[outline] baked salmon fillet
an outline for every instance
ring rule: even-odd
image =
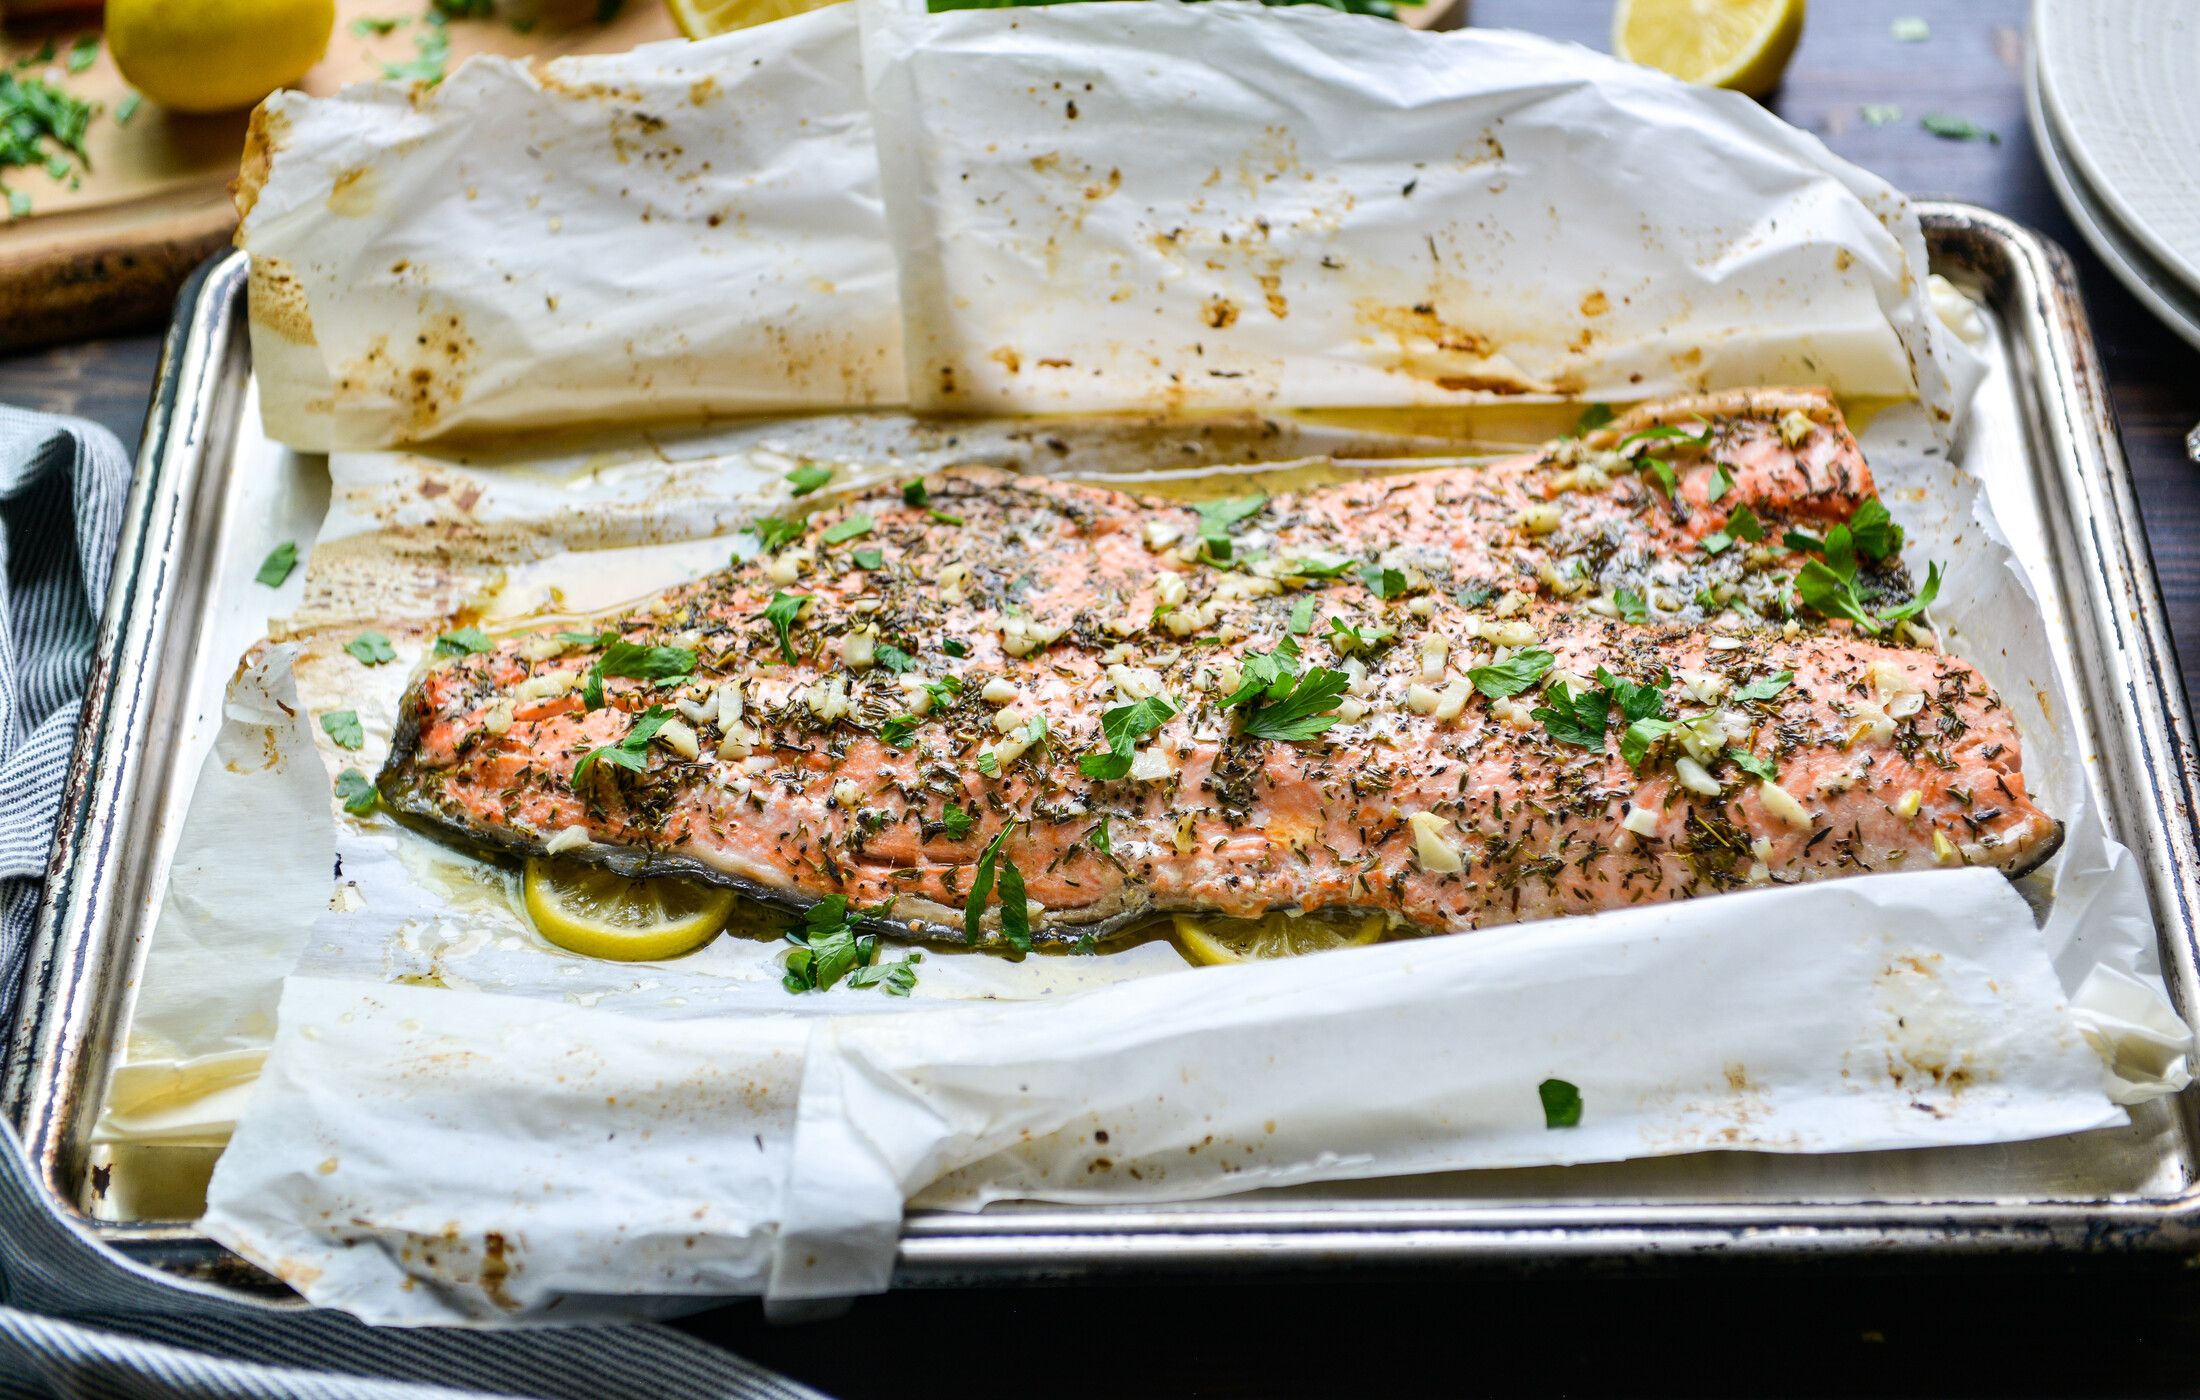
[[[1923,618],[1939,573],[1915,580],[1853,436],[1823,391],[1756,389],[1652,404],[1513,460],[1362,478],[1298,493],[1179,502],[985,469],[956,469],[767,522],[733,566],[598,621],[448,643],[410,684],[378,792],[391,811],[475,847],[704,880],[797,906],[842,895],[883,933],[986,945],[1104,939],[1161,912],[1381,914],[1419,931],[1448,931],[1858,872],[1983,864],[2020,876],[2053,853],[2062,832],[2027,794],[2013,718],[1974,666],[1941,651]]]

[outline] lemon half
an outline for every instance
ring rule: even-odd
[[[1735,90],[1760,99],[1776,89],[1800,38],[1805,18],[1805,0],[1619,0],[1613,17],[1613,53],[1627,61],[1650,66],[1695,83]]]
[[[689,39],[702,39],[822,8],[835,0],[666,0],[667,7],[677,27]]]
[[[149,99],[178,112],[201,113],[249,107],[276,89],[295,82],[325,55],[337,17],[334,0],[107,0],[103,25],[108,48],[120,72]]]
[[[1178,940],[1189,957],[1199,964],[1214,965],[1301,955],[1343,947],[1369,945],[1380,939],[1385,921],[1380,915],[1348,920],[1281,913],[1252,918],[1178,915],[1173,919]]]
[[[617,961],[652,961],[686,955],[713,939],[725,927],[738,897],[732,892],[670,877],[635,881],[595,867],[544,859],[529,859],[524,876],[524,904],[538,932],[555,945],[583,955]]]

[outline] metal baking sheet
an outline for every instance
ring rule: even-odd
[[[1754,1258],[2008,1255],[2141,1256],[2176,1264],[2200,1252],[2196,1087],[2137,1109],[2130,1128],[2024,1144],[1814,1157],[1722,1153],[1595,1166],[1470,1173],[1294,1188],[1181,1207],[995,1207],[977,1215],[916,1212],[906,1222],[896,1283],[917,1285],[1374,1266],[1635,1264],[1705,1256]],[[216,584],[244,576],[272,539],[310,536],[326,504],[326,468],[259,435],[244,317],[246,261],[234,254],[211,265],[185,293],[165,350],[99,649],[0,1107],[19,1125],[43,1185],[61,1205],[118,1247],[177,1270],[247,1278],[250,1272],[181,1221],[124,1217],[89,1183],[89,1137],[196,772],[237,659],[264,626],[265,592],[241,604]],[[2192,819],[2200,769],[2154,573],[2070,263],[2057,249],[2003,217],[1969,205],[1929,204],[1923,209],[1933,268],[1979,296],[1990,310],[1992,372],[1976,406],[1965,450],[2037,588],[2098,764],[2093,779],[2113,834],[2135,851],[2147,874],[2169,985],[2181,1007],[2200,1005],[2200,859]]]

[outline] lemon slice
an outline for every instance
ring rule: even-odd
[[[1617,57],[1650,66],[1695,83],[1732,89],[1760,99],[1775,90],[1800,38],[1805,16],[1805,0],[1619,0],[1614,13],[1612,47]]]
[[[822,8],[835,0],[666,0],[667,7],[678,29],[689,39],[702,39]]]
[[[538,932],[555,945],[583,955],[617,961],[653,961],[687,954],[713,939],[725,926],[738,897],[732,892],[677,879],[632,880],[595,867],[541,859],[528,860],[524,878],[524,904]]]
[[[1386,921],[1379,915],[1347,920],[1283,913],[1277,913],[1249,919],[1214,916],[1175,915],[1173,920],[1177,937],[1188,956],[1199,964],[1214,965],[1293,956],[1377,942]]]

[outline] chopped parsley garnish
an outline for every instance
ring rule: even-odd
[[[1087,838],[1095,850],[1103,855],[1112,853],[1112,839],[1110,834],[1108,818],[1104,813],[1095,826],[1088,831]]]
[[[1764,539],[1765,531],[1762,523],[1748,504],[1743,502],[1732,512],[1722,530],[1706,537],[1701,544],[1706,552],[1715,555],[1723,552],[1737,540],[1753,543]]]
[[[672,711],[662,706],[653,706],[637,718],[626,734],[613,744],[590,750],[576,765],[571,778],[571,786],[579,791],[588,774],[600,760],[605,764],[635,772],[645,772],[648,745],[657,733],[672,717]]]
[[[1361,566],[1358,573],[1365,586],[1380,599],[1387,600],[1402,595],[1408,586],[1404,575],[1400,570],[1370,564]]]
[[[1080,771],[1088,777],[1104,780],[1121,779],[1129,773],[1138,741],[1159,728],[1180,711],[1180,706],[1168,696],[1156,694],[1125,705],[1108,708],[1101,716],[1102,736],[1108,748],[1103,752],[1084,755],[1079,760]]]
[[[763,614],[765,621],[774,629],[781,654],[787,664],[794,664],[798,660],[791,641],[791,629],[803,606],[810,601],[811,595],[791,594],[775,591]]]
[[[255,576],[257,582],[270,587],[280,587],[296,566],[298,554],[296,543],[285,541],[276,546],[266,555]]]
[[[1286,636],[1270,653],[1247,652],[1241,660],[1241,682],[1233,693],[1222,700],[1221,705],[1225,709],[1257,701],[1273,701],[1288,693],[1299,671],[1300,654],[1294,641]]]
[[[697,665],[697,653],[687,648],[645,645],[614,639],[607,644],[593,668],[601,676],[646,680],[657,683],[678,680],[692,673]]]
[[[363,726],[357,712],[351,708],[324,713],[320,718],[320,724],[323,730],[338,747],[348,750],[357,750],[362,747],[364,737]]]
[[[1289,567],[1289,576],[1325,580],[1338,578],[1355,565],[1352,559],[1339,560],[1332,563],[1323,563],[1299,556]]]
[[[863,913],[852,906],[845,895],[835,894],[824,897],[805,911],[801,927],[788,929],[784,935],[794,946],[787,957],[783,984],[790,993],[827,990],[846,976],[852,987],[870,986],[892,977],[895,968],[904,970],[906,981],[898,991],[890,985],[884,989],[891,995],[904,995],[915,985],[915,974],[906,964],[922,956],[913,952],[907,960],[874,968],[877,951],[876,937],[856,932]]]
[[[792,494],[797,497],[812,493],[824,486],[832,479],[834,469],[814,463],[802,463],[786,475]]]
[[[837,545],[870,533],[876,527],[873,517],[866,513],[856,513],[848,516],[826,530],[822,536],[822,542],[828,546]]]
[[[907,749],[915,743],[915,732],[920,722],[916,716],[903,714],[889,719],[882,723],[878,732],[882,741],[896,748]]]
[[[1286,624],[1288,631],[1295,635],[1305,635],[1312,629],[1315,600],[1312,594],[1302,594],[1295,601]]]
[[[942,641],[942,649],[949,657],[962,658],[969,656],[969,647],[967,643],[959,639],[949,638]]]
[[[931,509],[926,512],[930,518],[936,522],[952,526],[963,526],[966,522],[963,517],[936,509]]]
[[[1478,609],[1486,605],[1494,595],[1494,589],[1484,584],[1475,584],[1460,588],[1454,595],[1456,601],[1463,607],[1470,609]]]
[[[570,646],[595,648],[606,646],[619,639],[619,633],[608,629],[601,632],[588,632],[560,631],[555,634],[561,641]]]
[[[875,646],[873,654],[875,663],[894,674],[906,674],[917,666],[916,659],[909,653],[896,645],[883,643]]]
[[[413,39],[416,55],[414,59],[399,63],[384,62],[381,66],[381,75],[387,79],[436,85],[443,80],[450,54],[450,43],[441,12],[431,12],[422,28],[414,34]]]
[[[1744,771],[1762,780],[1771,781],[1776,780],[1777,772],[1775,765],[1769,761],[1737,748],[1726,749],[1726,756]]]
[[[956,803],[948,803],[944,806],[941,819],[945,834],[949,840],[959,842],[967,837],[973,825],[973,818],[969,812]]]
[[[133,90],[125,95],[117,104],[114,114],[114,121],[118,127],[127,127],[142,104],[142,94]]]
[[[1230,535],[1232,528],[1265,508],[1268,498],[1264,493],[1249,496],[1225,498],[1195,503],[1193,507],[1198,517],[1197,531],[1203,558],[1212,563],[1229,563],[1233,557]]]
[[[1790,549],[1821,554],[1824,558],[1807,561],[1795,577],[1796,590],[1803,604],[1826,617],[1846,619],[1871,632],[1881,631],[1885,624],[1917,615],[1937,597],[1942,575],[1940,564],[1930,564],[1926,584],[1909,602],[1872,613],[1854,588],[1859,556],[1872,561],[1883,560],[1900,548],[1905,534],[1876,497],[1860,504],[1848,522],[1833,526],[1822,539],[1799,530],[1787,531],[1782,542]]]
[[[1860,106],[1859,112],[1866,125],[1875,128],[1882,127],[1901,120],[1903,115],[1903,109],[1898,104],[1880,103],[1865,103]]]
[[[764,552],[777,552],[801,538],[807,526],[804,521],[767,517],[756,521],[751,528]]]
[[[1732,488],[1734,484],[1732,477],[1723,463],[1715,463],[1712,475],[1707,485],[1706,498],[1709,502],[1715,503],[1724,497]]]
[[[1676,497],[1678,490],[1678,481],[1675,471],[1669,462],[1660,458],[1646,458],[1643,463],[1643,468],[1657,488],[1670,499]]]
[[[1612,422],[1616,416],[1609,404],[1599,402],[1590,404],[1581,414],[1574,427],[1571,436],[1583,436]]]
[[[378,37],[387,36],[400,26],[408,22],[404,17],[372,17],[362,16],[352,20],[349,27],[352,34],[358,37]]]
[[[434,654],[441,656],[461,656],[487,653],[493,649],[493,642],[479,626],[469,626],[438,636],[433,647]]]
[[[930,499],[930,491],[921,478],[904,483],[901,489],[901,497],[906,504],[914,508],[924,508]]]
[[[1652,746],[1677,727],[1677,721],[1647,717],[1633,720],[1622,733],[1619,746],[1622,757],[1631,768],[1639,769]]]
[[[1633,590],[1619,589],[1614,596],[1614,605],[1621,619],[1631,623],[1642,624],[1649,622],[1649,609],[1643,596]]]
[[[1395,638],[1395,629],[1375,625],[1357,626],[1347,624],[1340,618],[1332,616],[1329,621],[1329,643],[1341,656],[1356,652],[1371,653]]]
[[[1504,699],[1520,694],[1533,686],[1549,672],[1555,661],[1554,654],[1544,649],[1531,647],[1519,651],[1504,661],[1472,668],[1467,673],[1467,678],[1479,693],[1489,699]]]
[[[1011,821],[1004,826],[982,852],[974,870],[973,882],[965,903],[964,924],[967,942],[973,946],[980,942],[983,910],[993,891],[997,867],[1005,866],[1011,872],[1015,868],[1003,858],[1003,846],[1015,827]],[[1014,932],[1010,929],[1007,902],[1007,885],[1003,884],[1003,928],[1011,943],[1022,951],[1029,951],[1028,910],[1022,904],[1023,881],[1019,872],[1015,879],[1018,902],[1017,914],[1023,930],[1023,941],[1016,945]]]
[[[372,782],[357,769],[346,768],[336,777],[334,791],[346,812],[361,817],[372,811],[377,803],[377,792]]]
[[[100,36],[96,33],[87,33],[78,37],[72,44],[67,56],[66,65],[67,71],[72,74],[82,73],[90,68],[96,61],[100,46]]]
[[[916,966],[923,961],[923,951],[912,949],[901,959],[885,963],[874,962],[856,969],[848,977],[848,985],[854,988],[864,988],[876,985],[884,995],[902,997],[910,995],[918,981]]]
[[[42,166],[53,179],[75,181],[90,167],[84,137],[99,107],[37,77],[20,76],[18,72],[0,72],[0,167]],[[31,213],[31,199],[18,189],[8,193],[9,213],[17,219]],[[52,58],[50,40],[37,63]]]
[[[1030,952],[1032,945],[1029,918],[1029,905],[1025,882],[1021,872],[1004,854],[999,861],[999,899],[1002,929],[1008,943],[1020,952]]]
[[[878,549],[871,546],[853,551],[851,556],[853,563],[861,569],[873,571],[881,569],[884,565],[883,553]]]
[[[1735,703],[1750,703],[1768,701],[1783,693],[1793,682],[1793,671],[1782,671],[1774,675],[1749,682],[1734,691],[1731,697]]]
[[[364,665],[372,666],[386,663],[395,659],[395,652],[389,639],[386,635],[376,631],[365,631],[346,644],[343,649]]]
[[[1606,692],[1593,686],[1578,689],[1560,683],[1544,692],[1545,704],[1531,712],[1533,718],[1541,722],[1550,737],[1560,742],[1586,748],[1601,748],[1605,739],[1610,698]]]
[[[1547,1129],[1575,1127],[1580,1123],[1583,1106],[1578,1088],[1570,1082],[1550,1077],[1539,1084],[1538,1095],[1543,1108]]]
[[[1258,738],[1288,742],[1306,740],[1334,726],[1340,720],[1334,713],[1351,682],[1344,672],[1316,666],[1305,672],[1287,692],[1248,709],[1243,724],[1243,732]]]
[[[1001,772],[998,758],[990,748],[979,752],[975,761],[978,769],[982,775],[988,778],[997,778]]]
[[[960,679],[952,675],[946,675],[939,678],[924,681],[924,688],[935,706],[943,709],[951,705],[964,688]]]
[[[1879,562],[1898,551],[1904,541],[1904,532],[1876,496],[1861,503],[1851,517],[1846,526],[1856,552],[1868,560]]]
[[[1944,113],[1928,113],[1920,119],[1920,126],[1932,135],[1943,139],[1959,141],[1984,141],[1999,145],[1999,134],[1966,118]]]

